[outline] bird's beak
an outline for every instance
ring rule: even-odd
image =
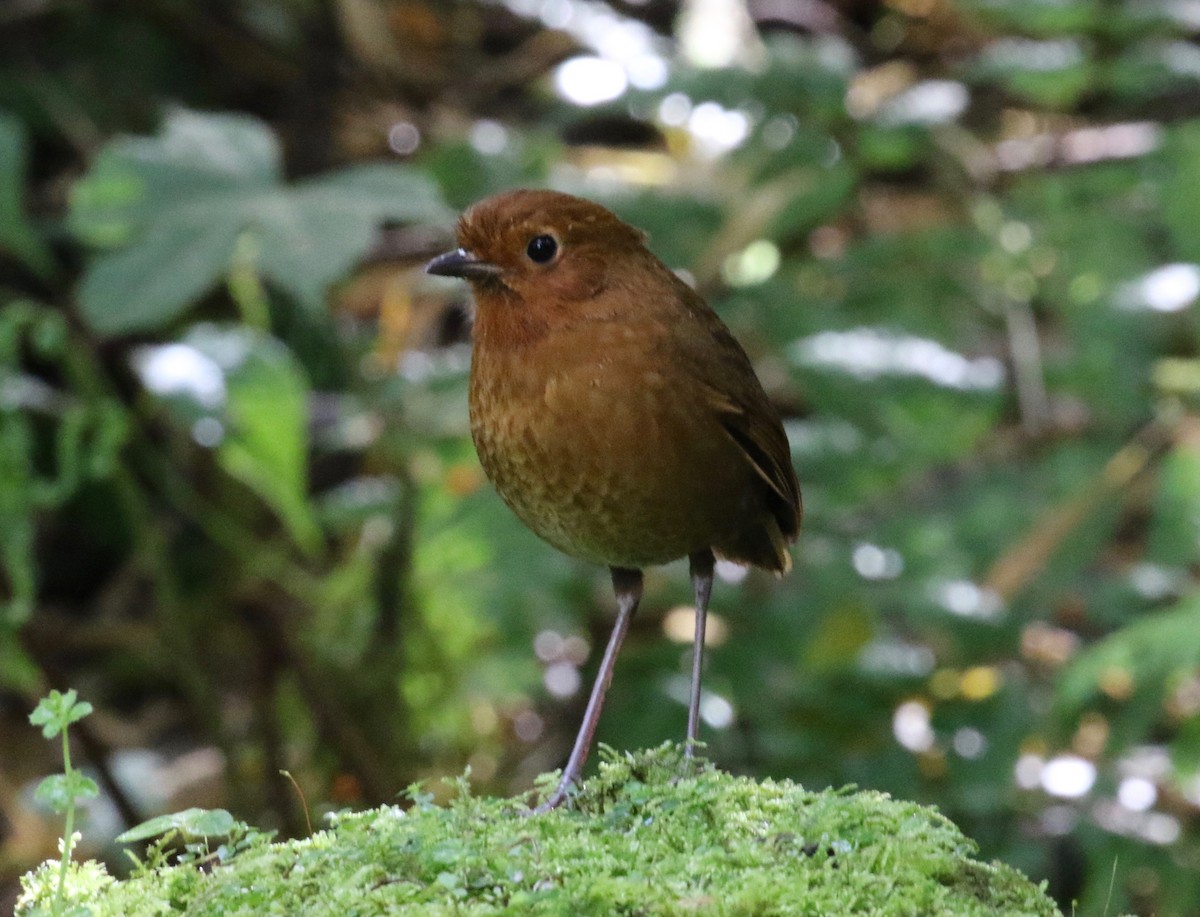
[[[466,250],[461,248],[436,257],[425,266],[425,273],[443,276],[457,277],[466,279],[496,277],[502,272],[499,266],[478,258]]]

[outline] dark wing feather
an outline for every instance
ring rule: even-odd
[[[788,566],[786,547],[798,534],[802,511],[800,490],[791,459],[790,448],[777,413],[767,397],[744,350],[718,316],[689,288],[684,287],[688,295],[682,296],[690,319],[675,326],[674,342],[690,376],[697,381],[725,431],[736,444],[766,488],[767,505],[778,528],[778,537],[771,537],[782,567]]]
[[[782,455],[788,458],[781,460],[781,450],[775,436],[763,437],[763,424],[745,424],[746,414],[726,414],[721,419],[722,427],[738,445],[758,476],[768,486],[768,505],[783,535],[789,542],[797,536],[800,522],[801,500],[797,479],[791,464],[786,438],[782,444]],[[770,445],[764,446],[763,439],[769,439]]]

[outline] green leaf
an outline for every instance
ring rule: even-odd
[[[138,244],[98,259],[84,275],[78,293],[79,306],[84,318],[97,332],[112,334],[159,326],[178,317],[217,281],[229,265],[236,239],[236,224],[231,221],[212,223],[163,221],[163,225]]]
[[[66,791],[66,776],[62,774],[57,774],[46,777],[39,783],[34,796],[36,802],[58,813],[64,812],[73,804],[74,800]]]
[[[28,156],[26,133],[20,121],[0,111],[0,252],[8,252],[44,279],[54,271],[53,260],[49,250],[25,218],[23,207],[24,179]]]
[[[883,172],[889,171],[900,172],[913,167],[928,155],[929,140],[927,131],[916,125],[886,126],[875,124],[865,124],[858,138],[857,155],[866,168]]]
[[[34,800],[58,813],[64,813],[80,799],[97,797],[99,792],[97,784],[78,770],[73,770],[68,774],[58,774],[47,777],[42,780],[35,792]]]
[[[968,75],[982,82],[995,82],[1039,105],[1068,108],[1075,104],[1088,90],[1096,76],[1088,48],[1076,39],[1064,39],[1057,41],[1001,41],[988,46],[968,69]]]
[[[1068,712],[1079,709],[1092,699],[1106,675],[1118,671],[1131,678],[1135,693],[1146,692],[1154,698],[1165,693],[1167,681],[1176,674],[1193,671],[1200,663],[1200,643],[1194,637],[1200,630],[1200,595],[1191,595],[1169,610],[1153,614],[1123,628],[1079,655],[1060,680],[1058,692],[1059,702]]]
[[[852,169],[840,163],[819,170],[802,168],[794,171],[785,192],[789,198],[788,203],[773,220],[770,229],[771,234],[787,236],[811,229],[829,216],[850,197],[857,185],[857,177]]]
[[[1090,0],[1063,0],[1059,2],[1048,3],[1043,0],[960,0],[963,6],[998,29],[1009,29],[1023,33],[1048,36],[1073,34],[1093,26],[1096,15],[1093,4]]]
[[[1184,442],[1174,448],[1164,459],[1159,472],[1158,489],[1148,535],[1148,556],[1161,564],[1184,567],[1193,563],[1200,545],[1200,451],[1192,444]]]
[[[147,840],[171,831],[177,830],[189,837],[207,838],[224,837],[232,833],[240,824],[229,812],[223,809],[212,810],[199,808],[190,808],[180,812],[154,817],[120,834],[115,840],[121,843],[127,843]]]
[[[167,117],[156,137],[122,137],[111,142],[101,151],[89,173],[71,189],[70,227],[88,243],[99,246],[120,246],[167,214],[210,202],[224,194],[241,195],[276,186],[281,180],[281,157],[275,137],[265,124],[244,115],[205,114],[178,109]]]
[[[73,688],[64,693],[53,690],[41,700],[29,717],[30,723],[36,726],[42,726],[43,736],[47,739],[52,739],[71,724],[78,721],[91,714],[94,708],[89,702],[77,700],[77,693]]]
[[[1200,204],[1195,193],[1200,177],[1200,123],[1193,122],[1184,124],[1171,130],[1163,149],[1167,169],[1162,190],[1163,214],[1180,260],[1200,261],[1200,235],[1196,232],[1200,222]]]
[[[347,273],[372,243],[378,225],[389,218],[438,221],[447,214],[434,185],[422,173],[389,166],[363,166],[297,185],[291,193],[273,195],[271,200],[264,200],[256,216],[254,231],[258,238],[262,270],[269,279],[311,307],[319,308],[328,282]]]
[[[0,636],[0,686],[16,693],[26,693],[35,690],[41,677],[41,672],[25,650],[20,645],[15,636],[7,634]]]
[[[321,534],[307,499],[308,384],[298,363],[281,341],[248,326],[195,325],[180,343],[147,348],[137,361],[145,385],[164,398],[178,421],[189,427],[204,417],[220,424],[215,456],[223,468],[260,496],[284,521],[297,543],[310,552],[318,548]]]
[[[363,166],[289,186],[282,184],[279,149],[268,127],[247,117],[177,111],[167,118],[159,135],[149,138],[122,138],[106,147],[87,176],[75,186],[71,204],[71,226],[83,239],[109,250],[94,258],[78,290],[80,312],[95,330],[111,335],[158,328],[174,320],[229,272],[237,239],[245,232],[253,235],[258,266],[266,277],[308,309],[320,310],[326,287],[349,271],[367,250],[384,220],[442,222],[450,216],[433,182],[423,172],[407,166]]]
[[[255,491],[277,511],[301,546],[314,551],[321,537],[307,500],[307,385],[299,365],[281,343],[263,334],[240,331],[230,332],[250,344],[243,361],[227,368],[228,401],[226,411],[227,435],[217,450],[217,457],[226,470]],[[230,338],[215,336],[200,328],[187,339],[216,360]]]

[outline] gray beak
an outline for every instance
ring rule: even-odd
[[[462,248],[435,257],[425,267],[425,272],[434,275],[464,278],[466,279],[496,277],[502,272],[499,266],[479,259]]]

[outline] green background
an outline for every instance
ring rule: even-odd
[[[1200,25],[1187,4],[1110,0],[909,0],[732,5],[744,18],[681,18],[674,2],[431,3],[415,0],[17,2],[0,11],[0,877],[11,877],[53,852],[57,823],[33,809],[29,787],[58,763],[25,718],[47,688],[75,686],[98,710],[77,728],[83,759],[116,783],[83,822],[85,853],[98,854],[129,820],[195,805],[223,805],[254,824],[305,834],[303,804],[278,770],[289,769],[313,811],[388,800],[411,782],[471,770],[477,792],[518,792],[565,757],[589,678],[613,615],[607,573],[561,556],[522,528],[485,483],[468,438],[465,401],[469,304],[461,286],[424,277],[420,265],[450,244],[454,213],[484,195],[524,184],[593,196],[648,233],[650,248],[692,279],[743,342],[787,426],[807,508],[792,575],[716,583],[705,739],[722,768],[819,786],[853,784],[940,806],[983,850],[1043,879],[1077,913],[1200,914],[1200,440],[1197,300],[1200,272]],[[648,572],[646,597],[621,660],[598,738],[622,749],[682,735],[689,589],[683,564]],[[637,80],[609,101],[575,105],[561,63],[581,55]],[[733,36],[723,67],[703,66]]]

